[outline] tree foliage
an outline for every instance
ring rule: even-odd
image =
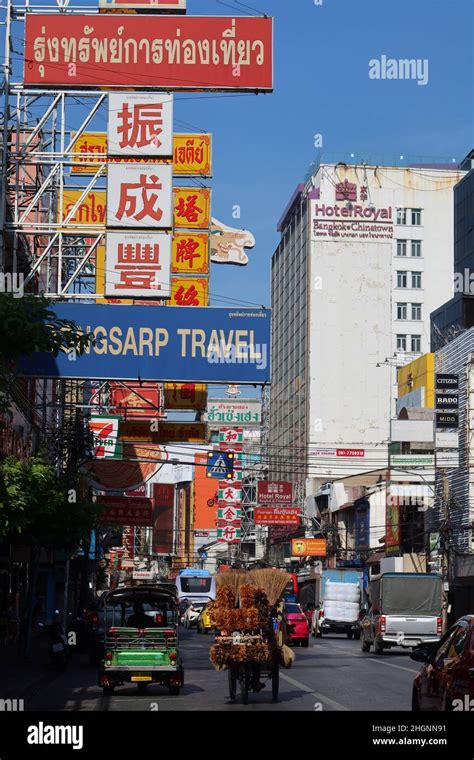
[[[0,463],[0,536],[11,539],[17,537],[23,542],[30,544],[34,543],[48,549],[55,549],[75,550],[82,540],[88,539],[91,529],[95,527],[101,508],[94,503],[82,501],[75,497],[78,492],[62,477],[58,478],[53,467],[40,457],[33,457],[27,460],[18,460],[12,456]]]

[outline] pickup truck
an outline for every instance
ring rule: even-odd
[[[418,573],[385,573],[372,579],[369,585],[370,608],[361,622],[361,650],[367,653],[373,645],[375,654],[382,655],[385,649],[397,646],[412,648],[424,643],[437,642],[442,635],[442,602],[441,579],[438,574]]]

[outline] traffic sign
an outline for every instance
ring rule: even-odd
[[[226,480],[231,480],[233,477],[234,455],[232,452],[208,452],[207,457],[207,471],[206,473],[207,477]]]

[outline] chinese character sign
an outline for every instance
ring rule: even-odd
[[[171,208],[172,204],[172,167],[168,165],[146,164],[109,164],[107,179],[107,226],[114,227],[171,228],[172,224]]]
[[[109,94],[108,143],[108,151],[110,155],[127,156],[165,157],[173,154],[173,96],[166,93],[131,93],[117,94]]]
[[[205,233],[178,233],[173,236],[172,251],[172,272],[179,274],[209,274],[209,236]]]
[[[186,229],[208,229],[210,225],[210,212],[211,190],[208,188],[184,188],[181,187],[173,189],[174,197],[174,227]]]
[[[144,233],[126,232],[108,232],[106,236],[106,296],[123,296],[169,298],[171,293],[170,284],[171,235],[165,232],[148,232]]]
[[[177,278],[171,277],[171,298],[170,305],[177,306],[208,306],[209,301],[208,286],[208,278],[203,277],[199,278]]]
[[[189,409],[202,410],[206,407],[207,395],[206,385],[197,383],[165,383],[164,388],[164,403],[165,409]]]

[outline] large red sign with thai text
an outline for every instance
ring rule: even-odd
[[[25,85],[62,85],[72,87],[110,87],[182,90],[271,90],[273,83],[273,22],[271,18],[174,16],[27,14],[25,36]]]

